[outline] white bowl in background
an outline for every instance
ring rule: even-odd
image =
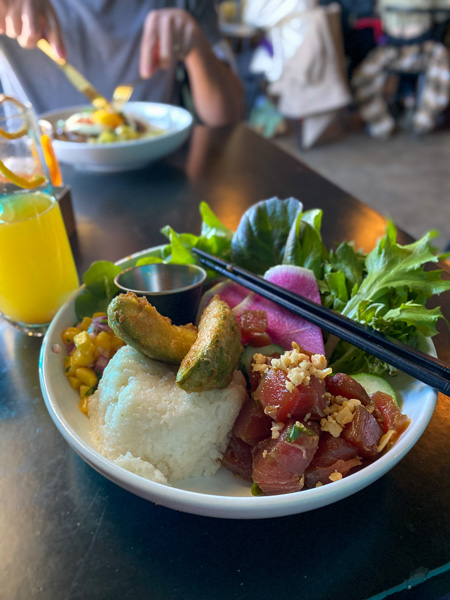
[[[125,171],[140,168],[173,152],[185,142],[189,135],[193,122],[193,117],[188,111],[180,107],[160,103],[142,102],[128,102],[122,110],[127,114],[135,116],[138,120],[149,123],[165,130],[161,135],[105,144],[85,143],[53,139],[53,146],[57,159],[62,163],[69,164],[82,169],[104,172],[114,172]],[[59,120],[65,120],[72,115],[90,107],[85,105],[66,108],[44,113],[38,118],[48,120],[54,127]]]

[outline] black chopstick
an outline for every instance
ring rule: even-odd
[[[380,359],[445,394],[450,396],[450,367],[443,362],[405,344],[387,337],[370,327],[363,325],[328,308],[315,303],[264,279],[247,270],[195,248],[193,250],[203,265],[217,272],[298,315],[310,322]]]

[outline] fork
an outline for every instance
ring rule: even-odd
[[[113,93],[112,100],[112,104],[114,108],[119,113],[123,107],[129,100],[134,90],[135,85],[141,80],[138,80],[130,84],[122,84],[116,87]]]

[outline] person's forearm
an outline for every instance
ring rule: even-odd
[[[232,72],[230,68],[218,59],[214,54],[205,38],[202,35],[198,43],[185,59],[185,63],[189,78],[193,101],[197,114],[206,125],[215,126],[237,123],[242,117],[243,107],[243,89],[238,77]]]

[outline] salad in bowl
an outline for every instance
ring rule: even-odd
[[[193,123],[193,116],[183,108],[166,104],[147,102],[127,102],[120,113],[94,109],[90,106],[75,106],[44,113],[39,117],[51,124],[54,136],[53,147],[58,160],[62,163],[69,164],[81,169],[103,172],[117,172],[140,168],[173,152],[188,139]]]
[[[201,235],[179,234],[167,227],[163,230],[171,243],[125,259],[118,264],[96,262],[85,275],[85,287],[58,315],[49,330],[42,350],[41,383],[49,411],[66,440],[94,467],[115,482],[144,497],[173,508],[210,516],[256,518],[291,514],[323,506],[362,489],[393,467],[419,439],[435,408],[436,392],[393,369],[387,364],[331,336],[230,281],[211,278],[200,305],[196,323],[175,326],[138,294],[119,294],[113,283],[118,272],[132,265],[159,262],[196,263],[193,247],[224,257],[317,302],[321,302],[344,314],[348,303],[359,319],[415,346],[434,333],[440,310],[425,307],[427,297],[450,289],[450,284],[422,269],[425,263],[436,261],[427,237],[406,247],[396,244],[393,224],[371,253],[364,255],[346,242],[331,252],[324,247],[320,233],[321,211],[304,211],[296,199],[273,199],[256,204],[243,216],[236,233],[223,226],[204,202],[201,206],[203,225]]]
[[[106,109],[96,109],[92,107],[73,114],[66,119],[59,120],[56,124],[55,139],[65,141],[70,141],[84,143],[104,144],[134,140],[145,137],[154,137],[164,133],[164,129],[144,120],[141,120],[133,115],[122,112],[116,112]]]

